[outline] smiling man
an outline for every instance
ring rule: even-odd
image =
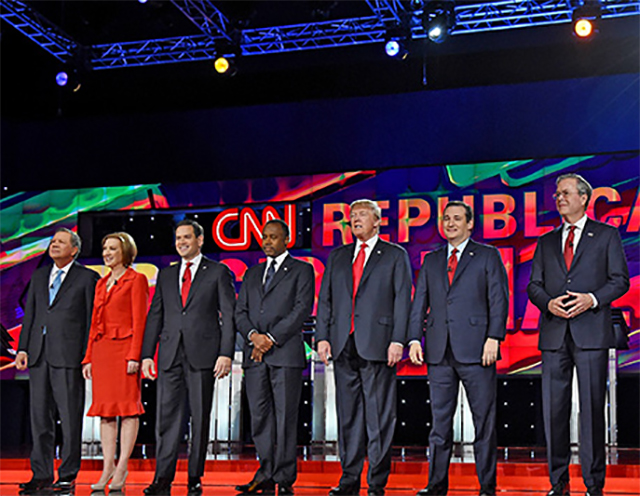
[[[411,361],[415,364],[427,363],[433,425],[429,438],[429,481],[426,488],[418,492],[419,496],[447,495],[448,489],[448,471],[453,447],[453,420],[457,404],[459,384],[464,386],[473,416],[475,430],[474,451],[481,496],[496,495],[497,447],[496,422],[496,362],[499,357],[499,342],[505,338],[508,307],[508,286],[506,272],[497,248],[477,243],[470,238],[474,223],[472,207],[460,201],[451,201],[445,207],[441,221],[447,245],[426,255],[419,274],[411,310],[409,332]],[[424,335],[424,357],[421,343]]]
[[[338,486],[330,491],[330,496],[355,495],[359,493],[361,474],[366,454],[369,460],[368,483],[368,495],[373,496],[384,495],[391,466],[391,447],[396,421],[396,365],[401,359],[406,336],[411,294],[411,269],[408,254],[402,247],[382,240],[378,235],[381,219],[381,210],[375,202],[370,200],[357,200],[350,205],[350,224],[356,242],[334,249],[330,254],[323,277],[317,312],[316,339],[319,356],[326,365],[334,358],[340,458],[343,473]]]
[[[574,367],[577,373],[580,407],[580,437],[579,452],[583,479],[589,496],[601,496],[605,481],[605,407],[608,349],[615,347],[611,316],[611,303],[629,290],[629,275],[621,240],[616,228],[587,218],[586,211],[592,192],[592,187],[581,175],[571,173],[559,176],[556,182],[555,202],[563,221],[560,227],[544,235],[539,239],[533,260],[528,290],[529,298],[540,311],[539,348],[542,353],[542,389],[543,413],[551,487],[548,496],[569,495],[569,467],[571,452],[569,424],[570,420],[573,373]]]
[[[262,235],[262,249],[267,258],[266,262],[254,266],[246,272],[236,305],[235,318],[237,328],[245,340],[243,367],[245,371],[245,384],[251,417],[251,429],[261,466],[250,483],[237,486],[237,490],[244,494],[274,494],[277,483],[278,495],[293,495],[293,485],[297,477],[296,459],[297,437],[297,423],[303,379],[302,373],[306,363],[302,327],[312,309],[314,297],[314,273],[311,265],[293,258],[286,249],[290,239],[289,228],[283,220],[275,219],[265,223]]]
[[[188,495],[202,494],[201,478],[203,474],[209,435],[214,383],[214,378],[223,378],[230,372],[234,347],[235,334],[233,320],[235,293],[231,271],[226,266],[204,257],[201,252],[204,241],[203,226],[188,218],[178,223],[175,233],[175,245],[182,262],[160,270],[147,320],[142,351],[142,371],[144,378],[155,380],[156,372],[153,359],[159,341],[156,431],[156,470],[153,483],[144,490],[145,494],[156,495],[170,494],[172,481],[175,475],[179,444],[182,431],[185,402],[187,396],[191,413],[191,447],[188,466]]]

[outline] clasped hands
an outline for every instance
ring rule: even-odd
[[[567,291],[567,293],[550,300],[548,305],[548,309],[552,314],[562,318],[569,319],[578,316],[593,306],[593,300],[588,293],[578,293],[570,291]]]
[[[251,355],[251,359],[257,362],[261,362],[264,355],[273,347],[274,343],[266,334],[262,334],[258,332],[253,332],[250,338],[253,345],[253,347]]]

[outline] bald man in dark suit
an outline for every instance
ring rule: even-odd
[[[302,374],[306,361],[302,328],[312,309],[314,297],[314,273],[311,265],[294,258],[286,251],[290,236],[287,224],[276,218],[266,223],[263,229],[262,245],[267,261],[253,267],[246,272],[239,295],[235,313],[236,327],[245,339],[243,367],[245,372],[245,384],[251,417],[251,428],[260,464],[259,469],[250,483],[237,486],[237,490],[244,494],[272,494],[277,487],[280,496],[293,494],[293,486],[297,476],[296,460],[298,416],[303,378]]]

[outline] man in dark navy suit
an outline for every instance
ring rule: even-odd
[[[148,495],[169,494],[175,474],[186,397],[191,411],[191,447],[188,466],[188,495],[198,495],[202,493],[201,478],[204,472],[213,398],[214,378],[224,378],[230,372],[235,341],[234,319],[235,293],[231,271],[224,265],[204,257],[201,252],[204,241],[203,226],[188,218],[178,223],[175,233],[175,245],[182,262],[160,270],[147,320],[142,350],[142,371],[145,378],[156,379],[156,373],[153,359],[159,342],[156,435],[156,469],[153,483],[143,490]]]
[[[293,485],[297,477],[296,459],[298,416],[303,379],[302,374],[306,361],[301,329],[312,309],[314,297],[314,273],[311,265],[294,258],[286,250],[290,239],[289,228],[285,222],[276,219],[267,222],[263,229],[261,246],[268,260],[251,268],[245,274],[235,311],[236,327],[245,339],[243,368],[245,372],[245,384],[251,417],[251,430],[260,462],[260,466],[251,483],[237,486],[237,490],[244,494],[273,494],[277,485],[279,495],[293,495]]]
[[[29,366],[30,384],[30,409],[33,444],[31,458],[32,480],[21,485],[21,494],[31,494],[50,489],[68,493],[74,490],[76,476],[80,469],[85,385],[81,370],[81,364],[85,351],[88,338],[96,283],[99,277],[95,271],[86,268],[75,261],[81,249],[81,239],[75,232],[62,228],[56,232],[49,246],[49,254],[55,265],[40,268],[34,274],[30,282],[16,360],[16,368],[23,371]],[[62,462],[58,470],[58,480],[53,484],[53,464],[55,444],[55,412],[57,408],[63,437],[62,452]]]
[[[496,248],[474,242],[470,237],[473,227],[473,210],[463,202],[453,201],[447,204],[443,212],[442,227],[448,244],[426,255],[419,274],[411,312],[409,329],[410,357],[414,365],[427,361],[433,425],[429,438],[429,482],[426,488],[418,492],[419,496],[446,495],[448,490],[448,472],[453,442],[453,419],[457,403],[459,383],[464,385],[473,417],[475,430],[474,451],[481,496],[495,495],[496,489],[497,447],[496,420],[496,362],[499,357],[499,343],[505,338],[508,307],[508,283],[504,266]],[[424,333],[424,358],[421,342]]]
[[[577,373],[580,407],[580,442],[579,451],[583,479],[589,496],[601,496],[605,481],[605,407],[608,349],[616,346],[611,318],[611,303],[626,293],[629,288],[629,275],[621,240],[616,228],[587,218],[586,211],[592,192],[590,184],[579,174],[565,174],[557,178],[555,198],[557,209],[563,220],[563,225],[539,238],[533,260],[528,290],[529,298],[540,311],[539,349],[542,353],[542,389],[543,411],[551,489],[548,496],[569,495],[569,466],[571,454],[569,425],[570,421],[573,371],[575,367]]]
[[[318,303],[316,337],[318,353],[322,361],[327,365],[330,358],[334,359],[340,457],[342,472],[339,486],[330,491],[330,496],[343,496],[359,494],[361,474],[366,454],[369,460],[368,483],[368,495],[373,496],[384,495],[391,466],[391,447],[396,421],[396,365],[401,358],[406,336],[411,294],[411,268],[407,253],[401,246],[381,240],[378,235],[382,212],[376,202],[369,200],[357,200],[350,205],[350,224],[356,242],[335,249],[331,252],[325,269]]]

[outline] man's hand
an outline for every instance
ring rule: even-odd
[[[318,342],[317,347],[318,353],[321,360],[325,365],[329,366],[329,359],[331,358],[332,354],[331,350],[331,346],[329,342],[325,340]]]
[[[225,377],[229,374],[231,370],[232,361],[231,357],[219,356],[216,362],[214,369],[214,377],[217,379],[221,379]]]
[[[258,332],[254,332],[251,336],[251,340],[255,349],[256,349],[263,354],[267,353],[271,348],[273,346],[273,342],[266,334],[262,334]]]
[[[127,374],[135,374],[137,373],[139,369],[139,365],[140,365],[138,361],[129,360],[127,363]]]
[[[499,341],[494,338],[487,338],[483,349],[482,360],[482,366],[489,366],[493,364],[497,361],[498,355],[499,345]]]
[[[149,358],[145,358],[142,362],[142,374],[145,379],[155,380],[157,376],[157,372],[155,368],[154,360]]]
[[[262,357],[263,359],[264,354],[260,352],[257,348],[254,347],[252,350],[251,357],[252,360],[259,363],[260,362],[262,362]]]
[[[565,306],[565,302],[570,296],[565,294],[555,298],[549,301],[548,306],[548,310],[554,315],[565,319],[569,318],[569,314],[567,312]]]
[[[593,300],[589,294],[585,293],[578,293],[567,290],[568,298],[573,298],[566,304],[565,309],[568,315],[568,318],[576,317],[592,307],[593,305]]]
[[[402,358],[403,350],[403,345],[396,343],[391,343],[388,348],[388,361],[387,366],[391,367],[395,366]]]
[[[423,365],[423,353],[422,346],[419,342],[415,342],[410,345],[409,356],[413,364],[418,365]]]
[[[82,366],[82,374],[85,380],[92,380],[92,367],[91,363],[87,363]]]
[[[20,371],[23,371],[27,369],[28,359],[28,354],[25,352],[20,351],[16,356],[15,361],[16,369]]]

